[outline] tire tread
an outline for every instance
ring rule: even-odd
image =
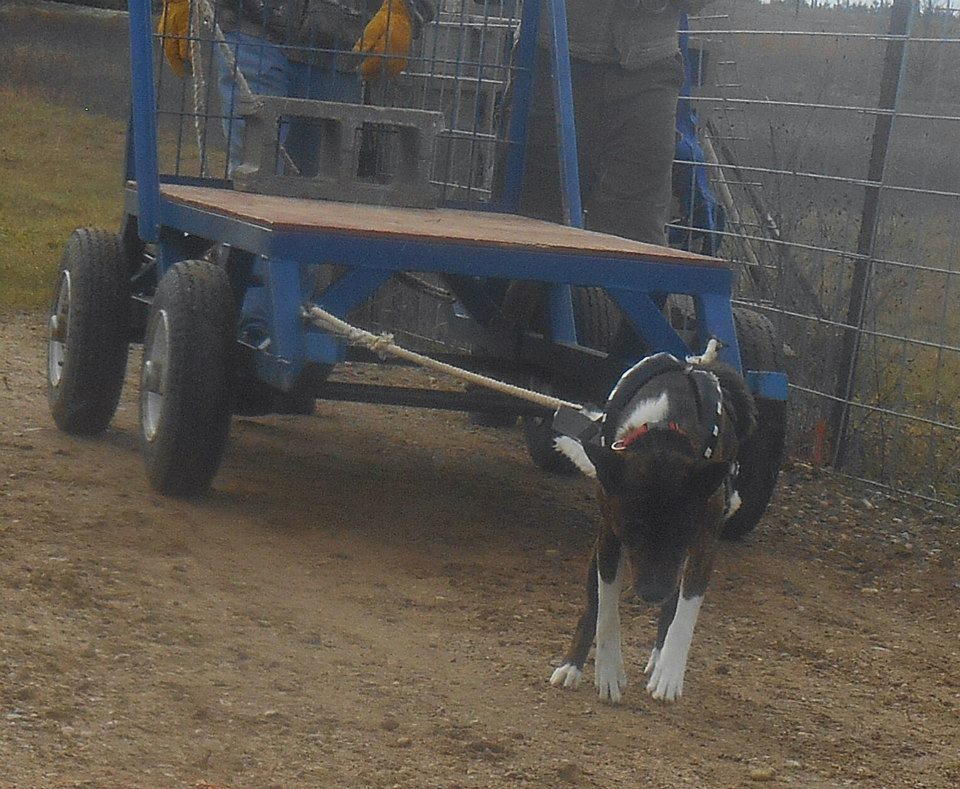
[[[725,522],[721,534],[724,540],[738,540],[756,528],[772,497],[785,453],[786,437],[787,403],[757,397],[758,422],[756,430],[741,450],[740,470],[737,486],[742,502],[739,510]],[[764,314],[748,309],[734,308],[734,319],[744,370],[784,371],[783,346],[775,326]]]
[[[228,382],[228,364],[234,324],[234,305],[228,277],[223,269],[208,261],[189,260],[175,264],[160,281],[151,311],[166,309],[170,328],[167,389],[155,439],[149,442],[141,429],[141,443],[151,484],[160,493],[177,496],[195,496],[208,488],[220,465],[226,447],[231,413]]]
[[[116,410],[123,386],[128,354],[129,288],[127,265],[119,234],[107,230],[85,227],[74,231],[69,238],[61,260],[60,271],[69,271],[71,276],[71,294],[67,350],[60,383],[56,388],[48,383],[48,398],[54,421],[61,430],[76,435],[96,435],[107,428]]]

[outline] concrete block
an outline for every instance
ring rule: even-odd
[[[431,111],[255,95],[239,104],[238,113],[245,119],[243,163],[234,170],[234,186],[237,190],[265,194],[413,207],[436,207],[438,195],[430,180],[437,135],[444,129],[443,113]],[[316,172],[297,173],[284,158],[279,139],[282,124],[291,119],[309,124],[316,157]],[[378,160],[387,161],[384,170],[361,173],[361,148],[365,141],[384,150],[373,150]]]

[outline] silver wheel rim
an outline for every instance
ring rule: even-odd
[[[143,363],[141,377],[141,424],[144,436],[149,442],[155,439],[162,414],[164,397],[167,391],[168,370],[170,350],[170,336],[168,315],[165,310],[159,310],[152,319],[147,334],[148,342],[144,349]]]
[[[48,322],[48,380],[51,386],[55,388],[59,386],[62,379],[68,351],[69,317],[71,297],[71,280],[69,271],[61,272],[57,294]]]

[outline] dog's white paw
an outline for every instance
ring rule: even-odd
[[[672,660],[669,655],[665,655],[654,650],[656,657],[651,653],[651,659],[654,663],[646,688],[653,698],[663,701],[671,702],[680,698],[682,694],[685,670],[685,661]]]
[[[608,700],[613,703],[619,703],[622,697],[623,692],[627,685],[627,678],[622,657],[619,649],[606,651],[598,649],[595,658],[595,684],[598,690],[600,700]]]
[[[569,663],[565,663],[554,670],[550,678],[550,684],[554,686],[568,688],[578,688],[582,675],[582,671],[576,665]]]
[[[647,686],[648,692],[656,699],[664,701],[676,701],[682,694],[687,659],[698,614],[703,600],[702,596],[685,598],[681,593],[673,620],[669,627],[661,650],[651,657],[652,668]]]
[[[660,656],[660,649],[654,647],[651,651],[648,661],[644,669],[644,674],[649,675],[653,671],[656,666]]]

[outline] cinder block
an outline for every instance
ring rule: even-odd
[[[255,95],[239,103],[238,112],[244,119],[244,161],[234,172],[234,187],[241,191],[305,198],[317,198],[385,205],[416,207],[436,207],[438,197],[430,178],[436,140],[444,125],[442,112]],[[317,172],[308,174],[296,173],[285,160],[279,143],[281,122],[292,118],[315,125]],[[391,135],[390,152],[393,160],[388,171],[359,176],[361,147],[365,132],[371,129]],[[379,144],[387,146],[387,134],[380,134]]]

